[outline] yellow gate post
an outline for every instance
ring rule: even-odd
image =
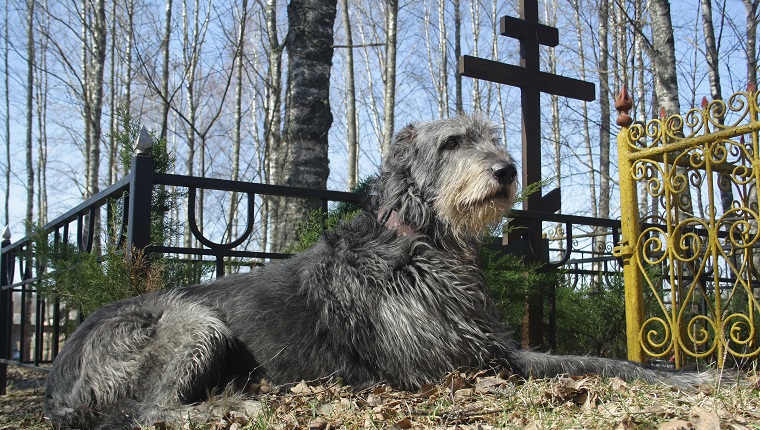
[[[635,255],[640,231],[636,185],[632,175],[632,161],[628,155],[632,149],[629,143],[629,128],[633,122],[628,113],[632,107],[632,100],[624,87],[616,98],[615,107],[619,114],[616,123],[622,128],[617,136],[618,152],[618,166],[620,174],[620,195],[629,197],[621,199],[621,243],[613,250],[614,256],[622,258],[623,263],[625,291],[626,328],[628,355],[629,360],[637,362],[644,362],[644,355],[642,347],[639,341],[639,332],[642,326],[644,313],[643,308],[642,278]]]

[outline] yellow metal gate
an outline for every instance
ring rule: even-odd
[[[727,101],[703,102],[701,107],[692,109],[685,115],[664,115],[645,123],[634,123],[628,114],[633,104],[624,89],[617,101],[619,133],[618,142],[621,205],[622,239],[614,252],[623,259],[626,290],[626,310],[629,359],[642,362],[649,358],[671,360],[680,368],[688,358],[715,362],[721,367],[730,359],[753,357],[760,352],[758,340],[760,283],[760,234],[756,183],[760,178],[758,92],[751,87],[745,92],[734,93]]]

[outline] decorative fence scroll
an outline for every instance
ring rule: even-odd
[[[674,361],[677,368],[692,360],[716,362],[719,367],[758,355],[760,348],[758,337],[760,326],[760,239],[757,188],[760,172],[758,92],[751,86],[747,91],[734,93],[727,101],[703,102],[701,107],[692,109],[685,115],[667,115],[661,111],[661,118],[635,124],[628,114],[633,102],[624,89],[618,98],[619,124],[618,147],[621,196],[622,240],[614,253],[624,261],[629,358],[638,362],[648,358]]]

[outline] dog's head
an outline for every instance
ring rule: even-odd
[[[516,193],[517,171],[514,161],[504,147],[497,129],[490,121],[478,116],[463,116],[454,118],[409,125],[399,131],[383,164],[384,202],[399,212],[403,220],[415,227],[425,227],[435,218],[446,226],[449,233],[459,238],[480,235],[491,225],[500,221],[514,202]]]

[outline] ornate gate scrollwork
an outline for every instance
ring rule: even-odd
[[[751,86],[747,91],[734,93],[727,101],[703,102],[701,107],[692,109],[685,115],[661,113],[660,118],[635,124],[628,114],[633,102],[623,89],[616,103],[619,114],[618,152],[621,196],[622,240],[614,253],[624,261],[629,358],[636,361],[652,358],[674,361],[679,368],[689,359],[706,359],[724,367],[727,358],[740,359],[757,356],[760,351],[760,305],[760,218],[756,185],[760,179],[759,120],[758,92]]]

